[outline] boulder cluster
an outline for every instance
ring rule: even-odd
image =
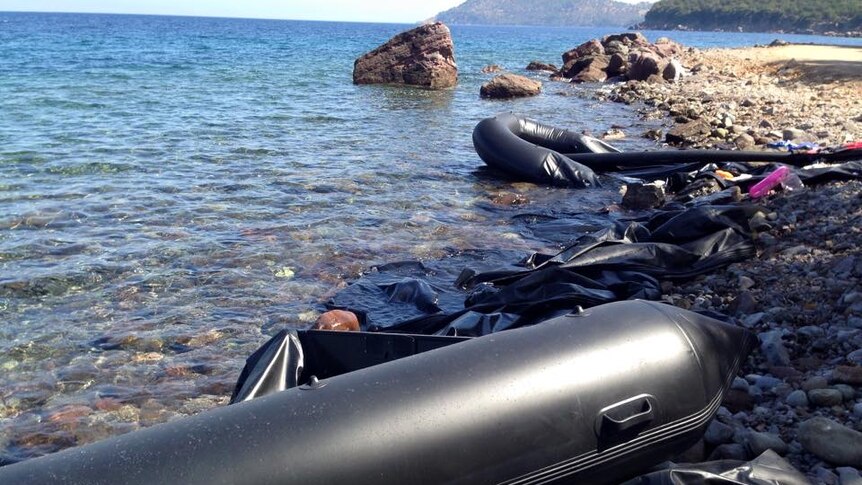
[[[563,67],[554,77],[558,79],[569,79],[573,82],[596,82],[633,80],[659,83],[678,80],[682,74],[682,65],[674,58],[684,52],[683,46],[666,38],[661,38],[652,44],[641,34],[637,32],[608,35],[600,40],[592,39],[567,52],[562,55]]]

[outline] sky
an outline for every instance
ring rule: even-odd
[[[0,0],[0,11],[78,12],[83,13],[120,13],[233,17],[370,22],[414,23],[432,17],[442,11],[460,4],[465,0]],[[633,4],[638,0],[623,0]]]

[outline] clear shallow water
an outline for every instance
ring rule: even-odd
[[[495,62],[517,72],[533,59],[559,63],[560,53],[585,41],[617,30],[508,27],[453,27],[460,78],[458,89],[442,92],[351,84],[353,59],[410,26],[163,17],[0,13],[0,380],[0,457],[18,459],[94,440],[199,411],[225,401],[246,357],[276,328],[310,325],[328,296],[375,263],[406,259],[440,259],[467,249],[498,248],[531,251],[553,247],[555,243],[534,238],[514,217],[525,212],[582,213],[586,231],[603,221],[598,211],[613,199],[614,183],[603,191],[580,192],[499,181],[476,172],[482,164],[473,151],[469,135],[478,120],[501,111],[513,110],[555,125],[598,132],[620,123],[632,136],[647,128],[625,107],[591,100],[589,88],[548,82],[540,97],[508,102],[480,101],[481,67]],[[770,43],[775,34],[646,33],[651,40],[662,35],[699,47]],[[526,207],[503,207],[491,201],[500,192],[522,192],[532,203]],[[645,148],[649,143],[634,136],[617,144],[624,149]],[[859,42],[855,40],[781,36],[796,41]]]

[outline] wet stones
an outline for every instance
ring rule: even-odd
[[[694,144],[700,141],[712,132],[712,127],[708,122],[702,119],[698,119],[687,123],[680,124],[675,126],[667,133],[665,138],[668,143],[677,144]]]
[[[457,84],[458,72],[454,56],[454,46],[449,29],[443,24],[439,22],[421,26],[393,37],[390,41],[357,59],[354,65],[353,80],[354,84],[401,84],[436,89],[452,88]]]
[[[508,99],[512,98],[534,96],[541,93],[542,83],[523,76],[512,74],[504,74],[496,77],[481,87],[480,92],[481,97],[493,99]]]
[[[803,422],[799,427],[798,438],[803,447],[811,453],[820,458],[836,465],[845,465],[857,468],[862,467],[862,433],[851,429],[835,421],[821,417],[816,417]]]
[[[555,73],[559,70],[555,65],[538,61],[532,61],[524,68],[528,71],[545,71]]]

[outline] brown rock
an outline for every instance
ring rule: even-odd
[[[538,61],[532,61],[527,65],[526,70],[529,71],[542,71],[557,72],[558,68],[554,65],[545,63]]]
[[[677,56],[683,53],[685,49],[682,45],[665,37],[657,39],[653,45],[654,51],[663,56],[664,57],[672,57]]]
[[[480,92],[481,97],[498,99],[501,98],[512,98],[538,95],[541,92],[542,84],[538,82],[523,76],[511,74],[504,74],[496,77],[481,87]]]
[[[606,46],[612,42],[617,41],[629,47],[634,46],[646,46],[650,43],[644,35],[638,32],[628,32],[630,33],[614,34],[603,37],[601,43]]]
[[[636,183],[626,184],[626,191],[621,204],[622,207],[629,210],[645,210],[659,207],[665,203],[665,192],[663,186],[653,183],[648,184]]]
[[[832,380],[835,382],[857,386],[862,385],[862,366],[837,366],[832,372]]]
[[[357,317],[353,312],[342,310],[332,310],[322,314],[318,319],[313,329],[321,330],[344,331],[360,331],[360,325]]]
[[[608,76],[605,70],[608,67],[610,58],[604,55],[596,55],[578,59],[564,67],[563,72],[564,76],[571,78],[575,82],[604,82]]]
[[[438,22],[433,24],[424,25],[398,35],[383,45],[357,59],[354,66],[353,79],[355,84],[402,84],[437,89],[453,87],[457,82],[457,67],[454,57],[454,46],[449,29],[443,24]]]
[[[752,398],[747,391],[732,389],[725,394],[722,404],[729,410],[734,413],[742,411],[750,411],[753,407],[754,403]]]
[[[492,64],[484,67],[481,70],[481,72],[486,74],[491,73],[495,73],[499,72],[503,70],[502,67],[496,64]]]
[[[604,45],[596,39],[592,39],[569,51],[565,52],[562,56],[563,64],[567,64],[571,61],[588,56],[595,55],[605,55]]]
[[[629,57],[630,65],[628,72],[628,77],[630,80],[645,81],[652,76],[656,76],[661,77],[663,71],[667,62],[659,58],[655,53],[643,51],[632,52]]]
[[[695,120],[690,122],[678,125],[672,128],[666,135],[666,142],[674,144],[680,144],[693,143],[711,132],[711,127],[709,123],[703,120]]]
[[[618,53],[612,54],[609,60],[608,65],[605,70],[608,76],[611,77],[619,76],[625,74],[628,70],[628,63],[626,59],[623,54]]]

